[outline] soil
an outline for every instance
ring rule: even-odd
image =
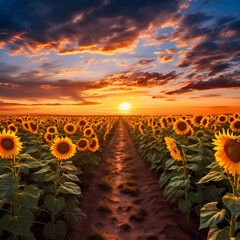
[[[112,138],[104,152],[102,161],[97,170],[96,174],[92,177],[92,181],[84,192],[80,207],[87,216],[87,220],[81,220],[70,225],[67,240],[107,239],[110,240],[161,240],[169,239],[180,240],[199,240],[206,239],[206,233],[198,230],[199,219],[192,215],[190,226],[190,230],[186,231],[186,219],[185,215],[181,213],[176,204],[172,204],[163,197],[163,190],[158,186],[158,181],[154,172],[150,170],[148,165],[145,160],[141,158],[134,144],[126,127],[121,119],[120,119]]]

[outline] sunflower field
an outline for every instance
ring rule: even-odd
[[[217,116],[197,114],[193,116],[126,116],[124,119],[140,153],[151,164],[151,169],[160,173],[159,185],[164,188],[164,196],[172,202],[177,202],[179,208],[186,216],[186,225],[189,229],[192,217],[197,215],[200,219],[200,224],[199,229],[209,228],[208,239],[215,239],[219,240],[232,239],[240,239],[240,134],[240,115],[237,113],[230,115],[219,115]]]
[[[4,116],[0,117],[0,239],[17,239],[34,240],[37,234],[42,235],[44,239],[64,239],[67,232],[67,223],[75,221],[85,218],[84,214],[78,206],[82,188],[88,184],[89,175],[93,174],[95,167],[100,163],[102,149],[106,145],[116,123],[117,117],[91,116],[28,116],[30,115],[18,116]]]

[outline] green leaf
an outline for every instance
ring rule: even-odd
[[[21,208],[16,212],[15,216],[12,216],[12,215],[8,213],[3,216],[0,220],[0,227],[5,230],[13,234],[15,234],[25,236],[30,236],[30,230],[33,220],[34,217],[31,211],[27,209]]]
[[[17,205],[25,207],[25,208],[36,209],[38,208],[38,202],[40,195],[40,191],[36,186],[32,185],[28,185],[24,186],[24,191],[19,190],[19,192],[14,192],[9,196],[9,200],[17,204]]]
[[[38,171],[33,174],[38,174],[47,172],[52,168],[50,166],[46,166],[44,167]]]
[[[6,179],[0,179],[0,198],[2,198],[6,196],[9,192],[11,192],[14,187],[17,186],[17,181],[12,178],[8,178]]]
[[[79,180],[79,179],[76,174],[71,173],[67,174],[63,173],[63,176],[67,177],[66,178],[76,182],[80,181]]]
[[[197,203],[201,203],[203,200],[203,195],[201,191],[198,191],[195,193],[191,191],[189,194],[189,198],[192,202]]]
[[[179,209],[183,212],[181,213],[187,213],[190,209],[192,205],[190,200],[189,199],[185,200],[181,198],[181,199],[178,200],[178,205]]]
[[[58,220],[56,224],[51,224],[53,223],[49,222],[44,226],[44,233],[46,237],[51,239],[53,240],[58,239],[63,240],[61,239],[65,239],[66,234],[67,230],[67,227],[64,221],[60,220]]]
[[[63,185],[62,183],[59,189],[59,192],[69,194],[81,194],[81,190],[79,186],[76,184],[72,182],[65,182]]]
[[[230,239],[230,235],[228,230],[226,229],[222,229],[224,230],[221,230],[217,233],[216,240],[229,240]]]
[[[226,178],[224,175],[225,174],[219,171],[212,171],[210,172],[199,180],[198,184],[205,183],[212,181],[220,181]]]
[[[25,159],[27,159],[36,160],[36,159],[32,157],[32,156],[27,153],[22,153],[24,154],[19,154],[18,157],[20,160]]]
[[[65,200],[64,198],[60,196],[61,197],[53,198],[55,197],[51,194],[47,195],[44,199],[44,204],[49,211],[53,214],[56,215],[60,213],[61,211],[65,206]]]
[[[222,200],[224,204],[229,210],[233,212],[236,217],[238,217],[240,214],[240,198],[233,195],[234,194],[228,193],[222,198]]]
[[[224,219],[226,212],[226,210],[224,209],[221,210],[216,207],[217,203],[217,202],[206,203],[201,209],[200,220],[200,225],[199,230],[210,226],[213,225],[215,225],[219,223]]]

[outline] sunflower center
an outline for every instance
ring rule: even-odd
[[[24,125],[26,129],[29,129],[28,123],[25,123]]]
[[[16,130],[14,126],[10,126],[10,130],[13,131],[15,131]]]
[[[87,143],[86,140],[80,140],[78,144],[79,147],[82,148],[86,147]]]
[[[206,125],[207,121],[205,118],[203,121],[203,125]]]
[[[220,121],[224,121],[225,119],[224,115],[223,117],[222,115],[220,118]]]
[[[88,129],[86,132],[87,135],[91,134],[91,130]]]
[[[202,118],[202,116],[198,116],[197,118],[196,116],[196,122],[199,123],[201,122]]]
[[[240,121],[236,121],[234,124],[234,126],[236,129],[240,129]]]
[[[67,152],[71,149],[70,148],[69,144],[65,142],[62,142],[57,145],[57,150],[60,154],[64,154],[69,153]]]
[[[36,131],[37,129],[37,125],[32,123],[31,122],[31,127],[33,131]]]
[[[186,130],[187,126],[188,125],[184,122],[179,122],[178,125],[178,129],[182,131]]]
[[[85,121],[83,120],[81,120],[80,123],[80,125],[85,125]]]
[[[14,147],[14,141],[13,140],[8,138],[4,138],[1,142],[1,144],[2,148],[8,151],[12,150]]]
[[[68,125],[67,128],[68,131],[72,132],[74,129],[75,128],[71,125]]]
[[[229,159],[235,163],[236,163],[240,162],[240,142],[239,142],[236,140],[228,140],[224,146],[224,151]]]
[[[49,132],[52,133],[56,132],[55,131],[55,129],[53,128],[49,128]]]

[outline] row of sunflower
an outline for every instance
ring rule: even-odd
[[[208,239],[226,240],[230,238],[235,239],[240,239],[240,184],[239,180],[240,170],[240,115],[238,113],[229,115],[217,115],[217,116],[197,114],[193,116],[157,116],[125,117],[125,120],[136,143],[139,151],[151,164],[151,168],[160,173],[159,185],[164,188],[164,196],[172,202],[177,201],[179,209],[186,215],[186,225],[189,229],[191,215],[198,215],[200,218],[200,225],[199,230],[205,228],[209,228]]]
[[[110,135],[118,117],[89,116],[84,118],[77,116],[4,116],[0,117],[0,239],[26,239],[31,240],[36,239],[36,232],[39,239],[64,239],[67,232],[67,222],[76,221],[85,217],[79,206],[79,198],[81,191],[88,183],[89,175],[94,173],[94,169],[99,163],[101,159],[101,151],[107,143],[108,136]]]

